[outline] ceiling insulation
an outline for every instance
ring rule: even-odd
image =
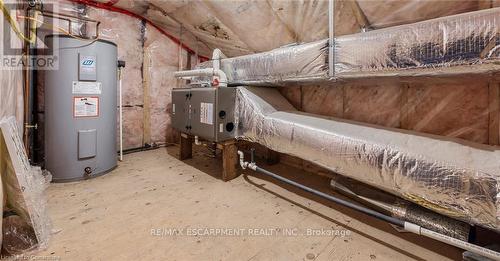
[[[125,9],[148,18],[156,24],[179,39],[188,46],[202,55],[210,57],[213,48],[220,48],[227,56],[231,57],[270,50],[277,47],[296,42],[310,42],[328,37],[328,1],[324,0],[137,0],[112,0],[113,6]],[[500,0],[461,0],[453,1],[431,0],[411,0],[407,1],[395,0],[380,1],[366,0],[336,0],[336,35],[342,35],[360,32],[364,28],[376,29],[414,22],[496,6],[500,6]],[[101,0],[97,2],[109,3],[109,0]]]

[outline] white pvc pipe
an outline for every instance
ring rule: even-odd
[[[217,49],[214,49],[212,56],[212,60],[213,66],[212,66],[214,70],[219,70],[221,69],[220,66],[221,59],[222,57],[227,58],[222,52],[220,49],[216,48]],[[220,81],[219,77],[215,76],[214,75],[214,80]]]
[[[120,153],[119,157],[120,161],[123,161],[123,120],[122,93],[122,82],[121,69],[119,69],[119,127]]]
[[[483,247],[466,242],[434,231],[430,230],[409,222],[405,222],[404,227],[405,230],[416,234],[431,238],[438,241],[472,252],[494,260],[500,260],[500,253],[494,251]]]
[[[195,136],[195,142],[194,140],[195,145],[199,145],[198,146],[203,144],[199,141],[199,137],[197,136]]]
[[[219,86],[222,87],[227,87],[227,79],[226,75],[222,70],[213,68],[207,68],[203,69],[190,70],[182,71],[178,71],[173,74],[177,78],[181,78],[199,76],[218,76],[219,78]]]
[[[220,67],[220,65],[221,58],[226,58],[228,57],[224,55],[220,49],[216,48],[217,49],[214,49],[212,57],[213,67],[214,69],[218,70],[222,69]]]
[[[422,227],[416,224],[409,222],[403,222],[404,230],[415,234],[424,236],[472,252],[494,260],[500,260],[500,253],[492,250],[457,239]],[[389,221],[383,217],[389,217],[384,214],[373,211],[368,208],[358,206],[354,208],[356,205],[334,197],[305,186],[298,183],[279,176],[278,175],[260,168],[254,163],[244,161],[244,154],[242,151],[238,151],[240,166],[244,169],[249,168],[251,169],[275,178],[289,184],[300,188],[313,194],[326,198],[339,204],[359,211],[372,216],[381,220],[384,220],[395,225],[397,224]],[[402,220],[396,219],[398,221]]]
[[[245,162],[244,159],[244,153],[242,151],[238,150],[237,152],[239,156],[239,162],[242,169],[246,169],[247,165],[248,167],[248,162]]]
[[[328,54],[329,72],[329,77],[334,77],[335,75],[335,52],[335,0],[329,0],[328,11],[328,17],[329,39],[329,50]]]

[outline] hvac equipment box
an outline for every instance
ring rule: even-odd
[[[203,88],[181,88],[172,90],[172,123],[174,128],[182,132],[205,139],[209,141],[219,142],[235,138],[234,106],[235,104],[235,94],[236,88],[226,87],[215,88],[211,87],[205,87]]]

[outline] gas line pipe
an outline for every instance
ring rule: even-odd
[[[409,232],[427,237],[477,254],[494,260],[500,260],[500,253],[489,249],[442,234],[436,232],[425,228],[413,223],[389,216],[384,214],[339,198],[311,188],[278,175],[274,173],[259,167],[254,160],[254,150],[251,150],[251,162],[244,161],[244,153],[238,150],[239,162],[242,169],[248,168],[262,174],[298,188],[310,193],[338,204],[358,211],[365,214],[387,222]]]

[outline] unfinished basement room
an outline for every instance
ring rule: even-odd
[[[0,0],[0,38],[0,205],[4,213],[0,228],[1,260],[55,261],[192,260],[327,260],[454,260],[477,261],[500,260],[500,0]]]

